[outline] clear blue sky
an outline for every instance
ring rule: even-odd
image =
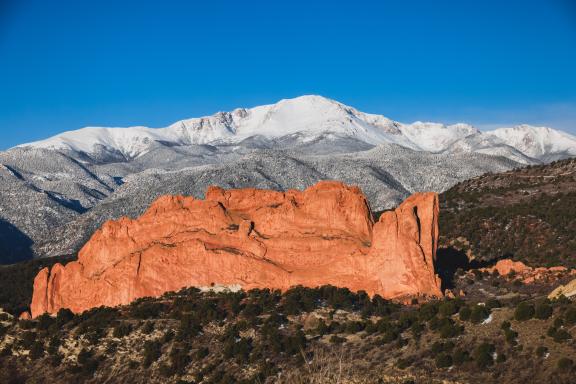
[[[119,1],[0,0],[0,149],[88,125],[121,126],[133,125],[164,126],[177,120],[245,106],[253,106],[303,94],[320,94],[373,113],[379,113],[400,121],[428,120],[445,122],[466,121],[482,127],[523,122],[549,125],[576,133],[576,7],[573,0],[511,0],[311,1],[220,1]]]

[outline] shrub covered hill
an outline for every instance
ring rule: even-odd
[[[462,182],[440,195],[441,210],[440,221],[440,245],[467,253],[469,258],[486,261],[504,257],[510,257],[533,266],[543,266],[562,265],[570,267],[576,267],[576,159],[572,158],[543,165],[526,167],[496,174],[487,174]]]
[[[266,289],[234,292],[213,290],[202,292],[192,287],[154,299],[140,299],[130,305],[113,308],[101,307],[76,315],[62,308],[54,318],[44,314],[35,320],[17,320],[6,314],[0,314],[0,382],[5,383],[277,383],[439,383],[526,383],[533,382],[574,383],[576,348],[573,337],[576,333],[576,304],[565,298],[549,301],[543,298],[548,289],[545,285],[521,285],[511,276],[476,271],[456,276],[456,285],[467,292],[483,292],[483,297],[472,294],[458,298],[404,306],[362,293],[352,293],[348,289],[325,286],[314,289],[295,287],[283,293]]]
[[[43,315],[33,320],[19,320],[17,316],[30,304],[33,278],[39,269],[54,262],[68,262],[72,257],[36,260],[0,268],[0,305],[6,312],[0,310],[0,383],[71,383],[322,384],[326,383],[359,384],[553,383],[562,384],[576,383],[576,302],[563,296],[548,300],[548,294],[555,288],[576,278],[569,270],[559,270],[534,280],[523,274],[481,267],[508,255],[532,265],[575,265],[574,254],[576,160],[566,160],[543,166],[525,168],[496,175],[486,175],[458,185],[441,196],[440,232],[442,243],[437,268],[449,293],[444,299],[403,305],[334,286],[311,288],[295,287],[283,292],[266,289],[229,291],[217,286],[203,291],[191,287],[156,298],[142,298],[128,305],[112,308],[100,307],[76,315],[62,308],[55,317]]]

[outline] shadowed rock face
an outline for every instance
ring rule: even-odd
[[[436,193],[418,193],[411,196],[395,210],[383,213],[375,225],[367,201],[359,188],[325,180],[303,191],[290,190],[286,192],[251,189],[227,190],[210,186],[204,200],[180,196],[164,196],[156,200],[139,219],[123,219],[106,222],[80,250],[78,261],[41,270],[35,279],[31,310],[33,318],[45,312],[54,313],[63,307],[76,312],[103,305],[110,306],[126,304],[139,297],[156,296],[188,286],[239,285],[246,289],[265,287],[283,289],[299,284],[312,287],[329,284],[380,295],[386,298],[404,299],[415,296],[441,296],[440,281],[433,271],[438,238],[438,199]]]

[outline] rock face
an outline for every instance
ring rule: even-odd
[[[156,296],[188,286],[235,285],[247,289],[262,287],[285,289],[298,284],[313,287],[325,284],[347,287],[355,291],[362,290],[388,298],[403,299],[416,296],[441,296],[440,281],[434,271],[438,234],[438,196],[434,193],[418,193],[411,196],[395,210],[383,213],[375,225],[367,201],[359,188],[347,186],[341,183],[324,181],[303,191],[290,190],[285,192],[252,189],[226,190],[215,187],[209,187],[203,200],[180,196],[164,196],[155,201],[141,217],[135,220],[125,218],[105,223],[82,248],[77,261],[41,270],[35,278],[31,314],[35,317],[45,312],[54,313],[63,307],[78,312],[101,305],[112,306],[126,304],[139,297]]]

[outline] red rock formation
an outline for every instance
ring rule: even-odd
[[[494,266],[486,269],[489,272],[498,271],[498,274],[503,276],[508,274],[513,271],[513,272],[521,274],[532,269],[520,261],[514,261],[510,259],[503,259],[498,261]]]
[[[31,319],[31,315],[30,312],[26,311],[25,311],[21,313],[19,317],[20,320],[29,320]]]
[[[530,284],[540,280],[546,279],[548,281],[556,279],[566,273],[574,273],[576,270],[569,271],[565,266],[555,266],[547,268],[545,267],[539,267],[533,268],[526,265],[520,261],[514,261],[510,259],[501,259],[493,267],[480,269],[491,273],[498,270],[499,275],[508,276],[511,272],[515,272],[514,278],[519,278],[524,284]]]
[[[347,287],[354,291],[362,290],[388,298],[403,298],[411,296],[441,296],[440,281],[433,271],[438,237],[438,199],[435,193],[418,193],[410,197],[395,210],[384,213],[374,225],[367,201],[359,189],[336,182],[322,182],[301,192],[293,190],[282,192],[252,189],[232,190],[210,187],[204,200],[178,196],[164,196],[155,201],[141,217],[135,220],[123,218],[105,223],[80,251],[78,261],[43,269],[35,278],[31,311],[33,318],[45,312],[54,313],[64,307],[79,312],[100,305],[112,306],[129,303],[139,297],[156,296],[188,286],[239,285],[246,289],[261,287],[285,289],[298,284],[312,287],[327,284]]]

